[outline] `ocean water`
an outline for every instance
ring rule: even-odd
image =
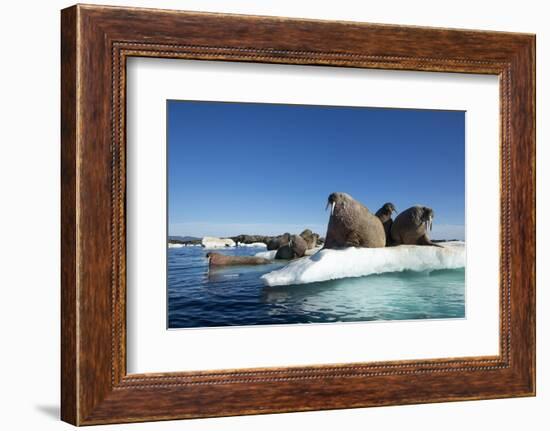
[[[388,320],[433,319],[463,318],[465,314],[465,268],[424,271],[404,271],[312,283],[269,287],[259,278],[264,274],[282,268],[286,262],[275,262],[269,265],[230,267],[209,270],[205,256],[208,251],[201,247],[168,248],[168,328],[182,328],[308,323],[350,322]],[[213,251],[233,255],[254,255],[265,248],[227,248]]]

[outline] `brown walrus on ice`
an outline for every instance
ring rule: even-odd
[[[383,205],[375,214],[381,221],[384,227],[386,238],[386,246],[388,246],[392,243],[391,236],[391,228],[393,223],[392,216],[392,212],[398,213],[393,203],[388,202]]]
[[[241,265],[259,265],[268,264],[272,262],[267,259],[259,257],[251,256],[231,256],[218,253],[210,252],[206,254],[208,261],[209,266],[218,266]]]
[[[284,234],[270,239],[267,243],[267,250],[269,251],[273,250],[277,250],[281,247],[282,247],[286,245],[290,242],[291,236],[289,233],[284,233]]]
[[[384,247],[386,243],[386,238],[383,224],[380,219],[370,212],[368,208],[364,206],[349,195],[345,193],[332,193],[328,198],[327,207],[331,207],[331,215],[329,221],[324,247],[329,249],[347,247],[362,247],[371,248]]]
[[[434,211],[428,207],[417,205],[404,211],[397,216],[392,225],[391,232],[392,243],[396,245],[404,244],[415,245],[428,245],[440,247],[443,246],[433,243],[428,236],[428,229],[431,230],[434,216]]]
[[[319,242],[319,234],[313,232],[309,229],[305,229],[299,236],[303,238],[306,241],[307,249],[312,249],[316,247],[318,242]]]
[[[289,243],[279,248],[275,256],[275,259],[282,259],[289,260],[302,257],[304,256],[307,249],[308,249],[308,245],[306,241],[302,236],[298,235],[291,235]]]

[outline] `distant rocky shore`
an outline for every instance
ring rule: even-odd
[[[234,246],[238,244],[246,244],[246,245],[262,243],[268,247],[268,250],[274,250],[278,248],[274,245],[278,242],[291,236],[289,233],[274,236],[258,235],[249,235],[245,234],[226,238],[218,238],[219,240],[230,239],[235,243]],[[168,242],[170,244],[177,244],[185,246],[202,246],[203,238],[182,239],[169,237]],[[458,239],[435,239],[431,241],[435,243],[440,243],[462,241]],[[316,246],[321,246],[324,242],[324,238],[313,232],[312,235],[317,237],[316,242]],[[311,232],[308,228],[299,235],[304,236],[304,233]],[[206,237],[209,238],[215,238],[217,237]]]
[[[277,250],[277,259],[292,259],[304,256],[308,251],[323,245],[324,239],[319,234],[314,232],[309,229],[306,229],[298,235],[287,233],[273,236],[265,235],[255,235],[243,234],[226,238],[214,237],[207,237],[199,238],[191,237],[177,238],[169,237],[168,241],[169,247],[188,246],[201,246],[207,248],[213,248],[259,246],[266,247],[268,251]]]

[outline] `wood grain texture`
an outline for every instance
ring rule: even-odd
[[[76,8],[72,8],[62,13],[61,28],[61,207],[61,253],[62,257],[61,276],[61,312],[62,316],[61,327],[61,418],[71,423],[77,423],[78,413],[77,376],[78,372],[77,355],[77,309],[76,286],[76,214],[77,210],[76,201],[76,107],[77,101],[76,86],[76,65],[77,61],[76,38],[77,31],[76,22]]]
[[[535,39],[534,35],[229,15],[80,5],[62,10],[62,419],[76,425],[373,406],[535,395],[535,194],[534,89]],[[126,59],[132,56],[369,68],[493,74],[500,76],[501,134],[501,173],[500,354],[495,357],[442,358],[429,360],[256,369],[126,375],[125,325],[126,271],[125,249]]]

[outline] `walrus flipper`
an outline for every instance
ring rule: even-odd
[[[346,246],[351,247],[362,247],[361,241],[357,232],[351,232],[347,235],[346,240]]]
[[[425,233],[424,235],[420,237],[417,241],[417,245],[421,245],[432,246],[443,248],[444,247],[440,245],[431,241]]]

